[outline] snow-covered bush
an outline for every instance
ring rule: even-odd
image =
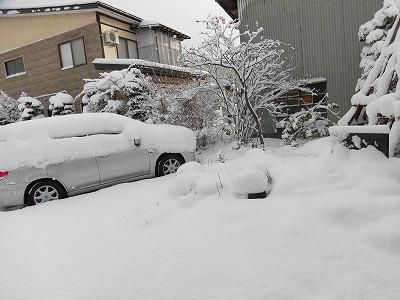
[[[16,100],[10,97],[5,93],[1,90],[0,91],[0,125],[4,125],[16,122],[19,118],[18,104]]]
[[[375,13],[374,18],[360,26],[358,35],[360,41],[366,43],[362,50],[360,67],[362,70],[362,74],[357,84],[356,91],[359,91],[363,86],[371,70],[374,66],[384,47],[389,30],[392,28],[397,16],[399,13],[400,1],[396,0],[383,0],[383,7]]]
[[[152,119],[153,123],[163,123],[184,126],[193,130],[197,133],[198,140],[201,140],[201,144],[205,146],[206,144],[214,142],[219,139],[218,134],[220,130],[220,125],[224,123],[220,121],[221,117],[218,100],[215,94],[211,92],[207,87],[207,83],[198,81],[183,85],[158,85],[153,88],[153,105],[154,109]]]
[[[302,86],[303,82],[291,78],[293,70],[285,56],[286,49],[290,47],[279,41],[268,39],[262,36],[263,29],[260,27],[253,31],[246,30],[239,34],[240,21],[227,21],[222,17],[210,17],[201,22],[207,28],[203,34],[204,39],[200,45],[194,48],[185,49],[180,59],[183,65],[194,69],[208,77],[212,84],[212,92],[218,96],[220,104],[223,109],[224,122],[230,125],[233,129],[233,134],[238,141],[246,144],[250,142],[254,136],[258,136],[259,144],[264,145],[261,117],[256,111],[265,110],[272,114],[276,113],[277,104],[276,100],[284,94]]]
[[[300,111],[294,114],[290,115],[286,119],[282,121],[284,128],[282,135],[282,138],[285,144],[290,145],[294,147],[298,146],[298,140],[308,140],[325,136],[329,136],[329,127],[335,124],[325,115],[329,112],[336,116],[338,114],[333,109],[338,106],[335,104],[322,104],[322,102],[326,100],[324,99],[316,105],[310,108],[305,107]]]
[[[74,113],[75,110],[74,105],[74,100],[72,96],[64,92],[60,92],[55,95],[49,98],[49,109],[51,113],[51,116],[64,115],[70,114]]]
[[[371,60],[371,67],[369,71],[365,73],[365,81],[362,77],[361,83],[358,87],[358,92],[352,97],[351,101],[352,107],[342,118],[338,123],[340,126],[353,125],[363,125],[369,123],[369,125],[385,124],[393,123],[394,119],[400,118],[397,107],[400,83],[399,81],[400,59],[400,53],[398,50],[398,44],[400,20],[400,0],[385,0],[383,8],[376,13],[374,19],[364,25],[361,29],[362,33],[360,36],[365,38],[365,42],[372,42],[376,40],[382,41],[380,50],[376,59]],[[385,30],[385,34],[380,34],[381,30]],[[376,41],[374,45],[379,42]]]
[[[17,100],[18,105],[18,109],[20,113],[20,121],[24,121],[33,119],[42,118],[44,117],[44,108],[41,102],[35,98],[29,96],[25,93],[22,93],[21,97]]]
[[[144,121],[147,120],[152,110],[150,98],[151,84],[151,79],[142,74],[140,70],[132,67],[122,70],[102,73],[98,79],[89,79],[84,86],[83,90],[76,98],[82,98],[83,112],[108,112],[115,113],[127,116],[131,118]]]

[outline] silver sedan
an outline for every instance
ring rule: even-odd
[[[56,200],[89,192],[114,185],[157,176],[167,175],[176,172],[179,167],[186,162],[194,160],[194,152],[189,151],[175,152],[162,152],[154,148],[142,147],[142,138],[135,138],[128,149],[100,155],[95,155],[82,158],[71,159],[49,164],[44,167],[25,166],[9,171],[0,169],[0,208],[30,205],[34,205],[49,201]],[[81,131],[78,136],[63,137],[63,142],[72,149],[75,141],[93,137],[93,133],[83,136]],[[107,135],[113,135],[117,133],[102,133],[96,132],[96,139],[102,141],[104,136],[104,147],[107,142]]]

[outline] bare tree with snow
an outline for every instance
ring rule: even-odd
[[[25,93],[23,93],[17,101],[18,105],[18,109],[20,113],[20,121],[32,120],[33,119],[41,118],[45,117],[43,113],[44,112],[44,108],[41,102],[35,98],[29,96]]]
[[[60,92],[49,98],[49,109],[51,113],[51,116],[65,115],[72,114],[75,112],[74,104],[74,100],[72,96],[64,92]]]
[[[4,125],[16,122],[19,118],[18,104],[16,100],[10,97],[4,92],[0,89],[0,125]]]
[[[212,79],[214,87],[213,91],[217,94],[224,109],[226,121],[233,125],[237,139],[241,142],[248,143],[255,133],[258,137],[260,145],[264,145],[260,111],[265,110],[270,114],[275,114],[279,106],[275,100],[290,90],[302,87],[302,81],[292,79],[293,68],[289,66],[288,60],[285,56],[285,50],[289,46],[281,42],[262,37],[263,28],[257,28],[255,32],[247,31],[238,34],[240,21],[227,21],[221,17],[210,17],[200,22],[206,26],[206,30],[203,34],[204,39],[201,45],[195,48],[185,49],[180,60],[184,66],[193,68],[206,74]]]
[[[163,85],[154,85],[152,96],[154,104],[153,122],[184,126],[193,130],[197,133],[197,137],[202,139],[206,143],[210,141],[214,141],[217,137],[222,135],[221,132],[223,123],[221,119],[220,107],[218,99],[214,92],[212,92],[206,83],[198,80],[186,84],[178,85],[171,84]]]

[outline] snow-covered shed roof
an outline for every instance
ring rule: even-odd
[[[157,21],[151,20],[142,20],[141,24],[140,25],[141,28],[145,28],[160,29],[158,30],[169,32],[177,36],[178,38],[183,39],[190,39],[190,36],[187,35],[174,29],[170,26],[168,26]]]
[[[315,77],[311,78],[307,78],[303,80],[308,84],[311,84],[323,82],[325,82],[328,80],[324,77]]]
[[[193,69],[177,66],[159,63],[138,59],[108,59],[98,58],[93,61],[96,69],[101,70],[120,70],[126,68],[130,66],[134,66],[148,74],[153,75],[164,75],[184,78],[193,77],[197,77],[203,75]]]

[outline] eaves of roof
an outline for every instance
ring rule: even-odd
[[[71,5],[46,5],[48,6],[41,5],[29,7],[19,8],[18,7],[12,8],[0,9],[0,17],[7,17],[27,15],[59,14],[62,13],[75,13],[85,11],[98,11],[103,12],[107,14],[112,14],[129,20],[135,23],[140,23],[143,19],[136,16],[123,10],[117,8],[106,3],[100,1],[86,2],[78,4],[73,4],[73,1],[71,1]]]
[[[216,1],[226,12],[232,19],[237,19],[239,16],[238,11],[238,7],[237,0],[216,0]]]
[[[183,40],[186,39],[190,39],[190,36],[187,35],[172,28],[167,26],[160,23],[149,23],[143,24],[143,23],[138,27],[142,28],[146,28],[155,29],[162,31],[168,32],[174,34],[172,35],[176,35],[179,39]]]

